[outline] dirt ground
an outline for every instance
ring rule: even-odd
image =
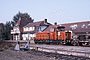
[[[89,58],[79,57],[73,56],[69,56],[65,55],[55,54],[43,52],[31,50],[27,51],[15,51],[11,48],[7,49],[3,51],[0,51],[0,60],[90,60]]]
[[[14,48],[16,46],[8,44],[7,44],[3,43],[5,44],[1,44],[0,49],[0,60],[90,60],[89,58],[81,57],[72,56],[64,55],[57,54],[42,52],[33,50],[25,51],[15,51]]]

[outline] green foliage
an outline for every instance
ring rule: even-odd
[[[14,26],[17,22],[19,19],[19,18],[23,17],[27,18],[31,18],[29,14],[27,13],[22,13],[21,12],[17,13],[13,18],[13,21],[6,22],[6,24],[4,24],[2,23],[0,27],[0,40],[10,40],[11,38],[11,30],[12,30]]]
[[[4,39],[5,31],[5,27],[3,23],[1,23],[0,26],[0,40],[3,40]]]
[[[13,21],[11,21],[12,27],[16,24],[20,17],[21,18],[22,17],[31,18],[29,14],[27,13],[23,13],[19,12],[13,17]]]
[[[10,40],[11,36],[11,31],[12,27],[11,26],[11,22],[9,21],[10,22],[6,22],[5,27],[5,35],[4,36],[5,40]]]
[[[11,26],[11,22],[9,21],[10,22],[6,22],[6,24],[1,24],[0,29],[1,27],[0,32],[0,40],[10,40],[11,36],[11,31],[12,27]]]

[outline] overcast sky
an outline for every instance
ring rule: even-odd
[[[11,21],[14,15],[18,13],[19,11],[24,13],[25,12],[29,13],[32,18],[36,21],[40,21],[45,19],[46,18],[49,20],[47,21],[53,24],[55,22],[57,22],[59,24],[66,23],[77,22],[86,21],[90,21],[90,0],[0,0],[0,24],[1,22],[5,23],[7,21]]]

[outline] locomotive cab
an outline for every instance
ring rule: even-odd
[[[64,26],[59,26],[59,27],[57,27],[57,31],[60,32],[58,35],[61,35],[61,36],[58,36],[58,39],[60,39],[62,37],[62,39],[64,40],[64,42],[66,44],[66,43],[69,43],[71,39],[71,32],[68,31],[67,32],[65,32],[65,27]],[[61,33],[61,34],[60,34]]]
[[[57,31],[65,31],[65,27],[63,26],[59,26],[58,28],[57,26]]]

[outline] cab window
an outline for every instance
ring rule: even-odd
[[[65,27],[64,26],[60,26],[56,28],[58,29],[56,30],[61,31],[65,31]]]

